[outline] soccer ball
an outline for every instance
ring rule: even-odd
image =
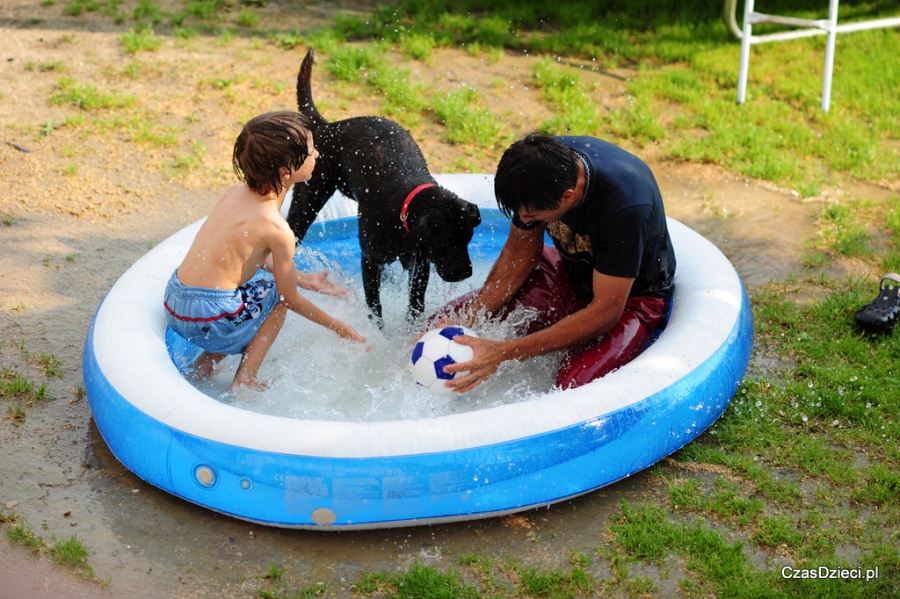
[[[473,358],[473,351],[470,347],[454,342],[453,337],[464,335],[477,336],[473,331],[461,326],[452,326],[431,330],[425,333],[414,346],[411,358],[411,369],[416,383],[426,387],[434,393],[451,393],[453,390],[444,385],[445,381],[452,380],[457,376],[465,376],[469,371],[454,373],[445,373],[443,368],[448,365],[468,361]]]

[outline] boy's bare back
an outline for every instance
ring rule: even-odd
[[[289,248],[293,253],[294,237],[289,227],[280,214],[280,205],[284,198],[271,194],[264,196],[252,190],[245,184],[236,184],[227,189],[198,232],[178,272],[178,277],[182,284],[190,286],[221,289],[235,289],[252,278],[265,263],[275,245],[277,249]]]

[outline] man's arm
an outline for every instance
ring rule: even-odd
[[[502,362],[513,359],[523,360],[573,346],[597,337],[610,330],[618,321],[624,310],[634,279],[609,276],[594,271],[592,283],[594,298],[587,307],[568,316],[550,327],[520,338],[503,341],[495,341],[467,336],[456,337],[455,341],[473,348],[474,354],[473,359],[467,362],[446,366],[445,371],[449,373],[470,370],[469,375],[447,382],[447,386],[459,392],[469,391],[495,372]]]
[[[468,308],[468,317],[465,324],[471,325],[479,312],[494,313],[520,289],[535,267],[543,249],[543,227],[538,227],[528,230],[521,229],[511,224],[508,237],[484,284]]]

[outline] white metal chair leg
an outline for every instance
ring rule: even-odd
[[[830,107],[831,91],[833,72],[833,67],[837,32],[838,0],[830,0],[829,11],[828,29],[826,45],[821,106],[823,111],[827,113]]]
[[[739,77],[737,89],[737,104],[743,104],[746,99],[751,41],[752,27],[750,16],[753,11],[754,4],[754,0],[746,0],[744,9],[743,28],[741,42],[741,48],[739,72]]]

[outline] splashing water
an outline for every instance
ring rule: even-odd
[[[342,280],[350,287],[347,296],[340,298],[303,292],[309,299],[329,314],[348,323],[365,336],[372,349],[367,352],[359,345],[342,339],[330,331],[290,312],[259,373],[259,379],[272,385],[267,391],[257,393],[246,392],[237,397],[226,393],[241,357],[233,356],[220,363],[211,378],[197,384],[200,391],[231,405],[259,413],[302,419],[340,421],[379,421],[428,418],[471,411],[528,400],[552,390],[560,355],[552,354],[522,362],[511,361],[503,364],[491,378],[466,394],[437,395],[414,383],[409,367],[413,340],[428,327],[423,321],[411,325],[405,320],[408,297],[407,274],[396,264],[386,267],[381,288],[384,328],[380,329],[368,318],[359,273],[341,273],[338,266],[316,251],[301,247],[297,255],[303,271],[329,269],[335,282]],[[473,276],[460,283],[448,284],[432,273],[426,297],[426,314],[431,314],[451,300],[482,285],[493,261],[473,251]],[[526,313],[513,314],[504,322],[479,322],[473,328],[480,336],[490,339],[506,339],[516,336],[515,329],[535,315]]]

